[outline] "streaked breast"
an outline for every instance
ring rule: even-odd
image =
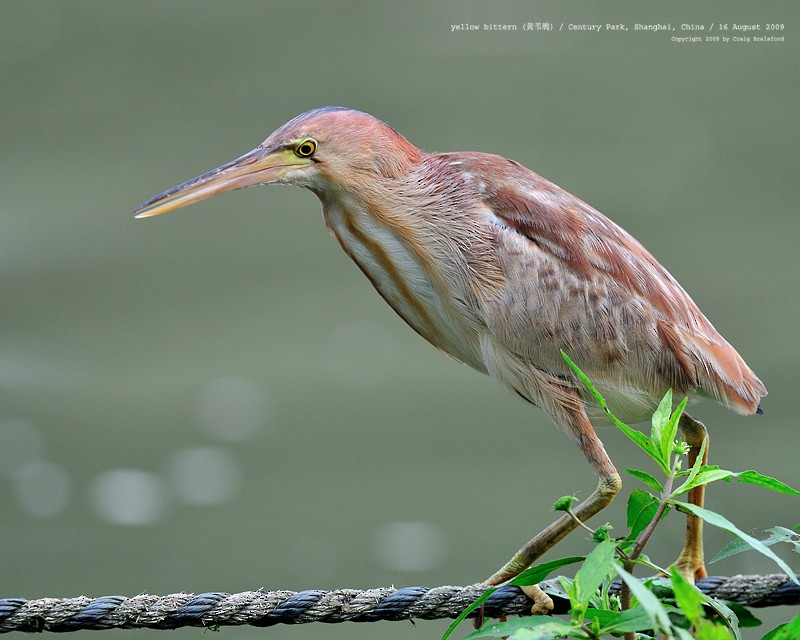
[[[325,223],[349,257],[354,261],[378,292],[403,320],[429,342],[452,357],[483,371],[476,339],[469,331],[452,302],[457,296],[448,286],[436,264],[437,258],[413,241],[414,229],[407,227],[401,228],[389,221],[381,219],[356,200],[328,201],[323,204]]]

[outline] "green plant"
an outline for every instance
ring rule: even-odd
[[[798,491],[775,479],[752,470],[736,472],[701,464],[702,454],[692,468],[681,468],[689,446],[677,438],[679,421],[686,404],[686,398],[673,410],[672,392],[668,391],[653,415],[649,436],[617,420],[586,375],[562,352],[563,357],[617,427],[655,462],[663,479],[644,471],[629,468],[628,473],[647,487],[631,491],[627,506],[627,535],[614,539],[610,538],[608,524],[593,530],[580,521],[580,526],[591,532],[595,547],[586,557],[572,557],[533,566],[509,582],[518,586],[536,585],[553,572],[569,564],[582,563],[574,578],[559,577],[561,595],[569,600],[571,608],[567,616],[531,616],[485,624],[466,639],[509,637],[513,640],[543,640],[553,638],[575,638],[587,640],[624,636],[628,640],[636,638],[664,638],[679,640],[741,640],[740,626],[760,624],[744,607],[712,598],[703,594],[674,567],[660,567],[642,552],[658,525],[670,510],[691,514],[732,534],[736,539],[721,550],[712,562],[746,550],[754,550],[770,558],[795,582],[795,572],[769,547],[784,541],[800,551],[800,534],[784,527],[767,528],[768,537],[761,540],[741,530],[722,515],[680,500],[690,489],[719,481],[737,481],[753,484],[788,495],[800,495]],[[800,636],[799,616],[766,634],[762,640],[797,640]],[[490,589],[452,624],[442,639],[446,640],[464,618],[484,603],[494,589]],[[554,509],[572,514],[573,496],[567,496],[555,502]],[[639,564],[658,576],[641,581],[632,575]],[[612,593],[611,584],[617,577],[623,582],[619,594]]]

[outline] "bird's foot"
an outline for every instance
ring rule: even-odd
[[[695,584],[695,581],[707,577],[708,573],[705,566],[702,548],[693,548],[685,547],[674,564],[682,576],[691,584]]]
[[[518,587],[532,603],[531,610],[531,615],[548,615],[554,608],[554,603],[551,597],[542,589],[537,585],[527,585]],[[482,605],[474,620],[474,628],[479,629],[484,625],[485,617]],[[505,621],[506,617],[502,616],[500,621]]]
[[[551,597],[537,585],[520,586],[519,588],[533,603],[531,610],[531,615],[547,615],[554,609],[554,603]]]

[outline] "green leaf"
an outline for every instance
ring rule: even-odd
[[[583,640],[588,640],[589,636],[583,630],[572,627],[561,621],[552,621],[550,624],[541,626],[534,629],[524,629],[511,636],[509,640],[552,640],[555,638],[569,637],[576,638]]]
[[[575,637],[586,638],[585,632],[578,636],[573,635],[577,628],[564,621],[548,616],[528,616],[490,624],[483,627],[466,636],[465,640],[474,640],[480,638],[501,638],[508,636],[515,638],[540,638],[569,635]],[[519,634],[523,631],[531,631],[534,635]],[[537,630],[546,633],[546,635],[537,635]]]
[[[442,640],[447,640],[452,633],[463,620],[471,613],[483,604],[497,588],[493,587],[488,589],[474,602],[465,609],[449,626],[443,635]]]
[[[663,461],[660,452],[647,436],[623,423],[611,413],[605,400],[589,379],[583,372],[569,357],[562,349],[560,354],[576,375],[586,387],[616,426],[630,439],[647,453],[650,457],[654,459],[667,476],[671,471],[668,464]]]
[[[562,357],[581,381],[587,388],[594,397],[596,401],[604,410],[609,411],[605,400],[587,376],[583,372],[570,358],[563,350],[560,350]]]
[[[627,506],[627,525],[631,531],[626,538],[631,539],[636,539],[643,530],[648,526],[655,516],[658,509],[659,501],[649,493],[640,489],[634,489],[630,495]]]
[[[552,509],[554,511],[563,511],[565,512],[571,509],[572,503],[576,501],[577,497],[573,495],[563,496],[560,498],[553,504]]]
[[[591,598],[596,594],[599,588],[610,572],[610,566],[614,563],[616,543],[610,540],[605,540],[597,545],[593,551],[589,554],[581,567],[576,574],[574,579],[575,595],[575,601],[571,601],[572,608],[582,617],[587,608]]]
[[[763,624],[761,620],[756,617],[748,608],[736,602],[726,601],[726,604],[736,616],[738,620],[739,626],[743,628],[748,627],[755,627]]]
[[[616,419],[609,413],[616,426],[631,440],[656,462],[665,474],[669,476],[670,470],[668,464],[663,461],[659,450],[657,450],[650,439],[642,433],[637,430],[632,428]]]
[[[800,554],[800,534],[797,533],[783,527],[777,526],[764,530],[774,536],[782,536],[777,542],[785,542],[791,546],[794,553]]]
[[[664,633],[668,635],[671,628],[669,617],[667,611],[658,598],[637,579],[618,565],[612,565],[621,578],[629,587],[632,593],[646,613],[653,629]]]
[[[684,397],[671,415],[667,424],[662,433],[661,448],[666,461],[669,464],[671,454],[675,448],[675,443],[679,426],[680,419],[688,402],[688,397]]]
[[[692,504],[674,501],[670,501],[676,508],[685,513],[690,513],[701,518],[706,522],[712,525],[725,530],[741,539],[748,544],[755,550],[770,558],[796,583],[800,583],[791,568],[779,557],[765,545],[760,541],[741,530],[723,516],[719,514]]]
[[[785,484],[771,477],[759,473],[753,470],[747,470],[735,474],[737,480],[741,482],[757,485],[773,490],[780,493],[791,495],[800,495],[800,492]]]
[[[573,557],[567,557],[533,566],[527,569],[511,580],[510,579],[509,584],[517,586],[529,586],[538,584],[548,576],[552,572],[561,567],[580,562],[586,559],[584,556],[575,556]]]
[[[704,616],[703,605],[704,600],[698,590],[685,579],[674,565],[670,569],[670,577],[677,606],[681,609],[683,613],[693,626],[698,626]]]
[[[800,614],[792,620],[777,627],[762,637],[762,640],[796,640],[800,635]]]
[[[702,462],[704,455],[708,442],[708,438],[704,438],[701,444],[700,449],[697,456],[694,464],[687,478],[686,483],[691,483],[702,469],[703,467]]]
[[[779,542],[780,541],[794,542],[795,539],[800,539],[800,531],[794,530],[781,526],[777,525],[766,529],[764,531],[771,534],[771,536],[780,536]]]
[[[750,544],[737,538],[733,540],[724,546],[708,563],[711,564],[746,551],[752,551],[753,549]],[[772,546],[765,540],[761,542],[767,546]]]
[[[784,527],[776,526],[763,530],[770,535],[761,541],[765,546],[769,547],[781,542],[786,542],[793,545],[797,548],[800,544],[800,535],[793,531]],[[726,545],[710,560],[710,564],[721,560],[745,551],[749,551],[753,548],[746,542],[736,539]],[[752,531],[747,533],[752,535]]]
[[[508,583],[518,586],[525,586],[537,584],[543,580],[553,571],[561,567],[584,560],[584,557],[569,557],[533,566],[527,569]],[[450,625],[444,634],[441,640],[446,640],[466,617],[481,606],[497,588],[493,587],[488,589],[473,603],[462,612]]]
[[[593,623],[597,622],[601,628],[606,626],[611,621],[616,619],[620,615],[619,611],[607,609],[590,608],[586,612],[584,619]]]
[[[564,576],[558,576],[558,580],[560,584],[561,588],[564,592],[567,598],[571,602],[578,600],[577,591],[573,580],[569,579]]]
[[[725,627],[721,625],[713,623],[707,620],[702,620],[700,626],[695,631],[694,640],[731,640],[731,637]]]
[[[669,421],[672,409],[672,391],[670,388],[664,396],[652,416],[651,423],[651,441],[658,443],[663,456],[662,435]],[[667,460],[668,454],[665,458]]]
[[[646,485],[654,491],[658,493],[663,493],[663,487],[657,479],[651,475],[645,472],[633,469],[627,469],[627,473],[643,482]]]
[[[685,493],[696,487],[727,478],[736,474],[732,472],[714,467],[710,467],[704,470],[701,470],[693,476],[690,474],[689,479],[672,493],[671,497],[676,497]]]
[[[671,456],[673,452],[680,419],[688,400],[685,396],[676,409],[672,411],[673,396],[671,388],[663,397],[652,417],[651,439],[655,446],[665,467],[670,467]]]
[[[736,640],[741,640],[738,620],[734,611],[721,601],[709,597],[704,594],[686,580],[676,567],[672,566],[670,570],[670,580],[676,603],[684,615],[695,629],[697,640],[730,640],[730,636],[725,627],[706,618],[704,606],[708,606],[719,615],[733,633]]]
[[[634,560],[634,564],[644,566],[656,573],[663,574],[667,573],[666,569],[657,565],[651,560],[647,554],[642,553]],[[669,511],[667,510],[669,509],[665,510],[665,514]]]
[[[592,537],[593,542],[598,543],[611,539],[610,531],[613,529],[612,525],[609,523],[605,523],[594,530]]]
[[[594,620],[598,619],[602,625],[597,636],[605,635],[609,633],[621,633],[645,631],[652,628],[652,623],[647,613],[640,605],[624,611],[618,611],[591,609],[587,610],[586,614],[586,618]]]
[[[709,597],[703,594],[705,604],[709,607],[727,624],[729,629],[734,635],[735,640],[741,640],[741,634],[739,628],[739,622],[736,614],[724,601],[714,598]]]

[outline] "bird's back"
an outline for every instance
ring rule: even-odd
[[[670,273],[630,234],[581,200],[515,162],[485,153],[438,154],[437,161],[456,169],[465,187],[478,196],[483,205],[469,214],[490,229],[489,242],[493,244],[502,281],[479,293],[485,300],[483,319],[493,338],[510,353],[550,374],[570,376],[559,351],[563,349],[598,383],[612,395],[628,396],[646,412],[669,387],[679,393],[708,395],[741,414],[754,414],[767,390],[734,348],[722,337]]]

